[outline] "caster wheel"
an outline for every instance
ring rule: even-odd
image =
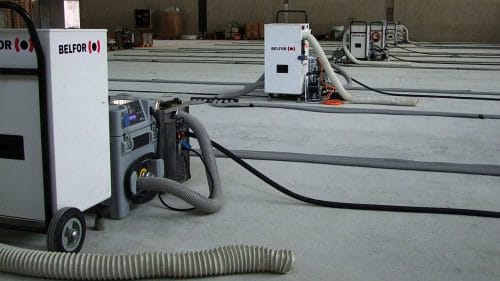
[[[83,245],[85,239],[86,229],[86,225],[84,216],[82,212],[76,208],[63,208],[57,212],[50,222],[47,234],[47,247],[49,251],[66,252],[79,252]]]

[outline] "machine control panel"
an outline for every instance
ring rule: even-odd
[[[125,114],[124,119],[124,127],[127,127],[146,121],[145,113],[141,104],[140,101],[136,100],[129,103],[123,105],[127,108],[127,114]]]

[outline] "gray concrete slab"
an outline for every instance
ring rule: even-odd
[[[500,280],[500,220],[473,217],[375,212],[329,209],[307,205],[288,198],[273,190],[228,159],[217,159],[224,192],[224,208],[216,214],[178,213],[164,209],[157,200],[134,209],[129,217],[119,221],[106,220],[107,228],[102,232],[88,231],[83,252],[114,253],[150,251],[182,251],[211,248],[229,244],[250,244],[293,249],[296,255],[296,267],[287,275],[257,274],[219,277],[214,280]],[[219,109],[206,105],[191,106],[191,113],[203,122],[212,138],[231,149],[248,149],[351,156],[386,157],[425,161],[439,161],[480,164],[500,164],[500,121],[484,120],[422,117],[327,114],[276,109],[250,108]],[[465,208],[500,211],[500,178],[496,177],[376,169],[262,161],[249,161],[272,178],[299,193],[321,199],[348,202]],[[377,87],[400,87],[500,91],[499,72],[363,68],[346,68],[355,78]],[[110,77],[120,78],[169,79],[215,81],[255,81],[263,71],[263,66],[247,65],[173,64],[110,62]],[[217,93],[241,89],[241,86],[221,86],[110,82],[110,87],[152,91],[133,94],[144,97],[165,98],[176,96],[168,91],[187,91]],[[429,110],[500,114],[500,102],[447,100],[424,98],[414,110]],[[0,229],[0,240],[8,244],[38,249],[44,249],[44,235]],[[193,157],[192,169],[193,179],[186,183],[188,187],[207,193],[205,174],[201,162]],[[217,48],[214,42],[188,42],[194,46]],[[33,280],[1,273],[2,280]],[[343,107],[388,108],[394,107],[347,104]],[[244,101],[266,101],[266,98],[252,97]],[[358,91],[353,94],[367,95],[371,93]],[[88,214],[88,223],[92,226],[92,215]],[[276,100],[275,102],[295,103],[294,101]]]

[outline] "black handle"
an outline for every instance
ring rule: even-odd
[[[349,22],[351,24],[349,25],[356,24],[362,24],[367,25],[369,24],[365,21],[357,21],[354,20]]]
[[[0,1],[0,9],[7,9],[12,10],[19,14],[25,23],[34,46],[35,53],[37,58],[39,98],[40,108],[40,115],[41,137],[42,151],[43,173],[45,212],[45,231],[47,230],[50,219],[52,218],[51,179],[49,148],[48,112],[47,89],[46,59],[37,31],[31,16],[23,7],[16,3],[8,1]]]
[[[308,15],[306,11],[304,10],[279,10],[276,15],[276,22],[279,23],[279,15],[282,13],[299,13],[304,14],[305,18],[305,23],[309,23],[308,19]]]
[[[45,68],[45,57],[40,40],[37,33],[36,28],[30,14],[26,11],[23,7],[16,3],[8,1],[0,1],[0,8],[13,10],[20,15],[25,23],[34,46],[35,51],[37,58],[38,68],[44,72]]]
[[[379,21],[373,21],[375,22],[370,22],[370,27],[376,25],[382,25],[383,27],[384,23],[385,22]]]
[[[368,30],[368,26],[369,27],[367,22],[365,21],[350,21],[349,30],[352,35],[352,25],[360,24],[365,26],[365,32],[369,31]]]

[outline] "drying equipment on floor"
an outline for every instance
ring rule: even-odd
[[[279,94],[303,98],[307,101],[319,101],[325,96],[330,96],[335,92],[344,100],[351,103],[395,105],[406,106],[415,106],[419,100],[414,98],[353,96],[345,89],[333,68],[340,72],[343,71],[335,65],[331,64],[316,38],[312,34],[308,24],[265,24],[265,92],[270,95]],[[366,23],[358,25],[354,23],[351,27],[351,36],[355,35],[351,45],[360,48],[359,56],[367,57],[369,40],[368,36],[369,28]],[[309,48],[313,48],[317,56],[309,56]]]
[[[82,246],[77,242],[84,238],[85,222],[81,213],[111,197],[110,180],[110,162],[107,94],[107,59],[105,43],[106,30],[38,30],[39,37],[20,30],[0,30],[0,39],[6,47],[0,50],[1,79],[0,88],[0,177],[3,187],[0,191],[0,222],[2,226],[39,231],[48,231],[48,247],[52,250],[78,250]]]
[[[285,273],[293,269],[294,255],[290,250],[275,250],[253,246],[228,246],[211,250],[180,253],[151,253],[112,256],[88,254],[74,254],[82,249],[86,228],[83,212],[96,206],[108,208],[112,218],[120,219],[128,216],[130,204],[147,202],[160,193],[168,193],[184,200],[201,212],[214,213],[222,207],[221,184],[208,134],[199,121],[187,113],[188,107],[177,100],[163,102],[129,99],[114,99],[108,105],[106,38],[105,30],[36,30],[29,14],[17,4],[10,2],[0,2],[0,8],[9,8],[19,13],[27,24],[28,32],[17,30],[0,30],[0,41],[3,47],[0,51],[0,173],[0,227],[46,232],[48,250],[73,253],[57,253],[23,249],[0,244],[0,271],[37,277],[79,280],[108,280],[165,277],[194,277],[255,272]],[[197,138],[202,152],[201,157],[206,166],[210,196],[205,196],[178,183],[189,178],[189,129]]]
[[[304,90],[304,78],[308,72],[308,68],[309,46],[303,38],[303,33],[310,33],[309,24],[265,24],[265,93],[278,94],[298,96],[302,97]]]
[[[108,207],[112,218],[121,219],[128,215],[131,204],[140,204],[165,194],[170,194],[190,204],[196,211],[215,214],[223,205],[222,190],[213,148],[217,149],[281,192],[300,201],[324,207],[364,210],[467,215],[472,216],[499,217],[500,213],[476,210],[350,203],[320,200],[298,194],[278,184],[211,139],[200,121],[188,113],[190,107],[179,100],[155,101],[119,96],[107,101],[107,83],[106,48],[103,31],[83,30],[42,30],[40,39],[28,14],[17,5],[10,2],[0,2],[0,8],[10,8],[20,13],[28,26],[29,34],[10,30],[0,32],[0,40],[3,45],[0,92],[0,164],[1,226],[29,230],[48,231],[48,249],[73,253],[57,253],[17,248],[0,244],[0,271],[37,277],[78,280],[113,280],[164,277],[196,277],[256,272],[286,273],[292,269],[294,262],[293,251],[251,246],[228,246],[206,251],[109,255],[75,253],[81,249],[85,236],[85,219],[81,212],[97,205]],[[343,87],[318,42],[311,33],[300,28],[294,31],[301,35],[293,37],[303,46],[311,46],[318,55],[316,59],[300,57],[293,60],[306,59],[310,66],[309,71],[324,73],[326,79],[335,86],[342,97],[348,102],[400,105],[414,105],[417,100],[391,97],[359,97],[350,95]],[[191,152],[199,155],[205,167],[210,195],[205,196],[179,183],[190,178],[189,156]],[[196,138],[201,152],[191,148],[190,137]],[[300,71],[296,78],[305,81]],[[45,60],[44,49],[50,60]]]

